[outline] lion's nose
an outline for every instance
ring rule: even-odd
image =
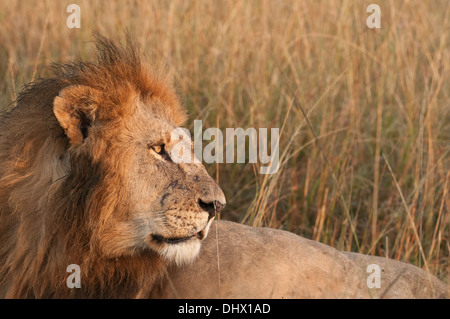
[[[198,203],[200,207],[200,208],[209,213],[209,219],[210,219],[216,216],[226,205],[221,203],[217,200],[209,201],[205,201],[199,198]]]

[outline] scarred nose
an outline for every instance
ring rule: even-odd
[[[216,216],[219,212],[225,208],[226,204],[222,203],[217,200],[208,201],[200,198],[198,201],[198,204],[202,210],[206,211],[209,215],[209,219],[210,219]]]

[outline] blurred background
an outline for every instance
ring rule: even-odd
[[[47,74],[41,66],[54,62],[64,63],[77,58],[93,59],[95,55],[92,32],[96,31],[115,39],[123,39],[127,29],[154,61],[166,63],[174,68],[176,84],[183,103],[189,110],[188,128],[192,130],[194,118],[203,120],[203,128],[280,128],[280,170],[274,175],[259,175],[259,164],[207,164],[208,172],[220,183],[229,203],[219,218],[259,226],[268,226],[287,230],[341,249],[388,257],[408,262],[429,270],[446,281],[449,272],[450,176],[450,52],[449,47],[450,1],[375,1],[381,7],[381,29],[371,29],[366,26],[367,6],[374,1],[274,1],[266,0],[231,1],[122,1],[115,0],[37,1],[1,0],[0,7],[0,110],[10,109],[24,84]],[[65,11],[70,3],[79,4],[81,11],[81,28],[69,29],[65,23],[70,14]]]

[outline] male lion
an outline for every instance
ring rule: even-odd
[[[391,297],[444,296],[446,287],[442,282],[415,267],[393,261],[342,253],[328,246],[279,230],[250,227],[228,222],[213,223],[214,234],[205,241],[215,215],[225,206],[225,196],[201,164],[174,163],[170,153],[177,141],[171,139],[171,132],[183,124],[186,116],[172,87],[170,78],[164,70],[144,64],[131,40],[123,47],[101,36],[97,37],[98,61],[94,63],[83,62],[52,66],[52,77],[38,80],[26,86],[17,99],[17,106],[1,118],[0,135],[0,298],[67,298],[80,297],[103,298],[170,297],[280,298],[285,297]],[[381,277],[381,287],[373,292],[366,284],[366,266],[369,262],[379,264],[385,273]],[[81,288],[69,288],[67,284],[67,267],[72,264],[79,265],[81,272]]]
[[[173,90],[169,77],[162,70],[142,63],[137,51],[130,41],[126,47],[121,47],[100,36],[97,42],[99,55],[97,63],[76,63],[52,66],[53,77],[39,80],[26,86],[17,99],[17,107],[3,117],[0,136],[0,295],[7,297],[128,297],[145,296],[168,262],[179,264],[191,261],[198,254],[201,241],[205,239],[214,216],[225,206],[225,197],[222,191],[201,164],[174,164],[168,154],[176,141],[171,141],[171,132],[185,121],[185,112]],[[71,263],[81,266],[81,289],[68,289],[66,284],[67,268]]]

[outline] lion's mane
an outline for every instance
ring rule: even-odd
[[[169,78],[161,68],[150,67],[142,62],[136,46],[129,40],[122,46],[98,35],[97,40],[98,58],[96,62],[75,62],[63,65],[53,64],[49,69],[50,76],[38,79],[25,87],[19,95],[13,110],[0,117],[0,297],[21,297],[59,297],[120,297],[125,298],[142,296],[151,289],[164,264],[163,260],[155,254],[133,255],[112,259],[104,258],[96,247],[97,223],[100,214],[121,214],[127,199],[127,194],[121,191],[121,182],[113,171],[121,169],[120,163],[112,163],[114,169],[106,171],[96,163],[96,158],[101,155],[94,152],[65,161],[64,156],[71,144],[53,113],[53,101],[62,89],[72,85],[84,85],[103,92],[101,116],[106,119],[110,117],[119,118],[128,110],[120,107],[129,97],[131,91],[144,95],[157,95],[162,100],[175,98]],[[81,266],[81,289],[67,289],[66,280],[70,274],[65,270],[69,264],[76,264]],[[182,110],[173,110],[173,114],[183,114]]]

